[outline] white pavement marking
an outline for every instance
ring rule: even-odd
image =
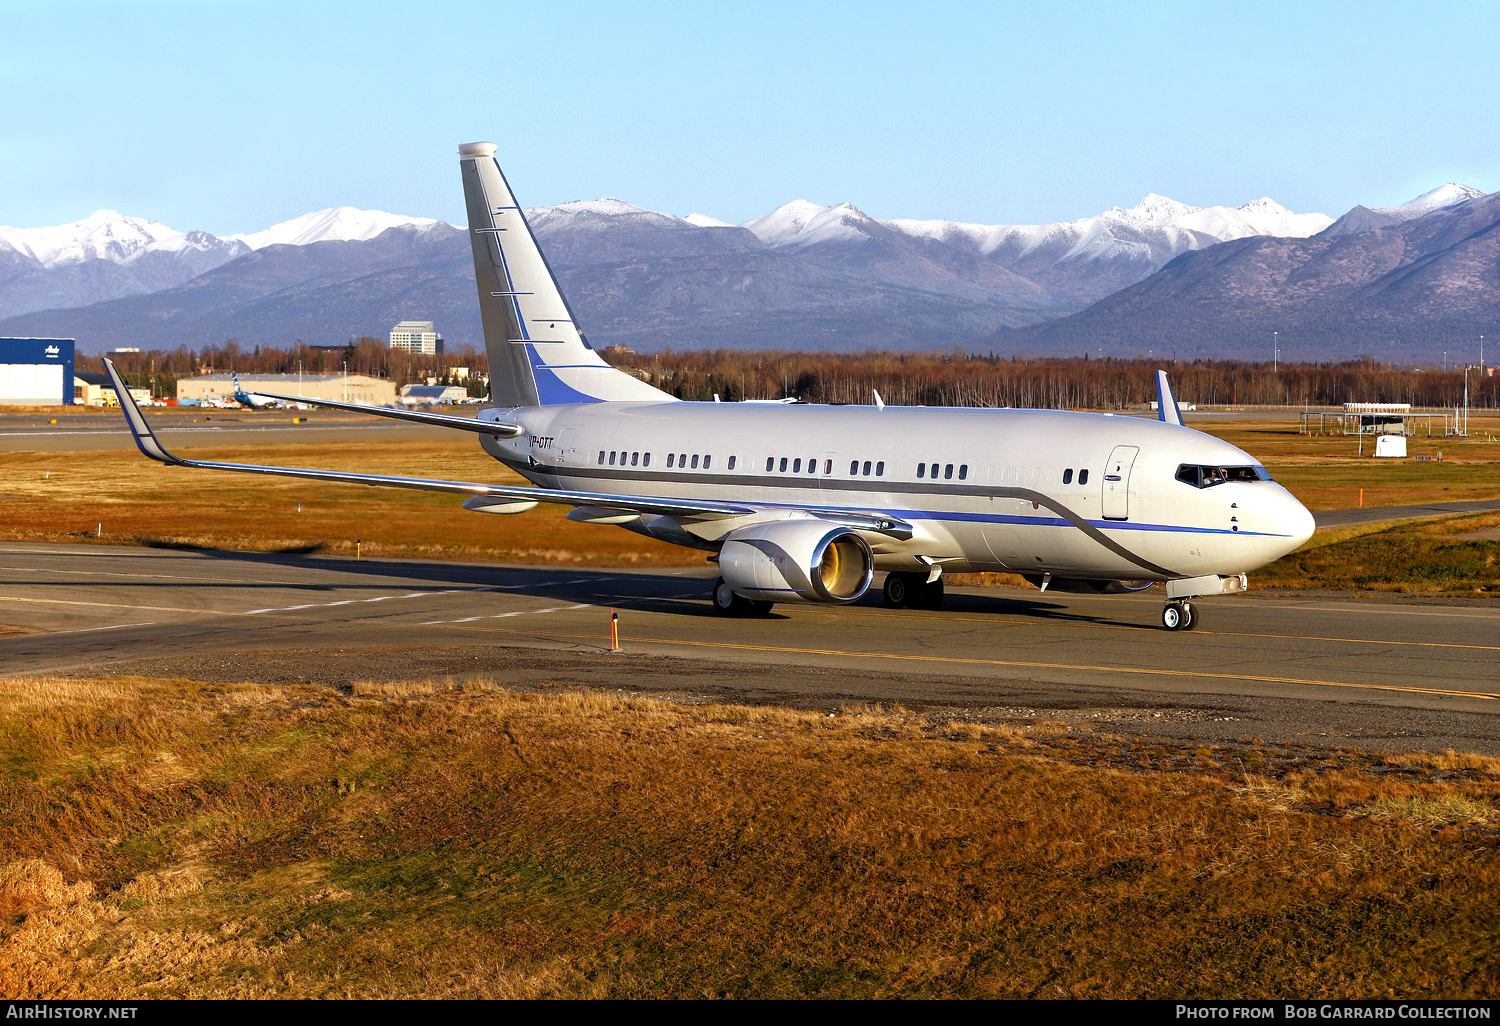
[[[255,615],[359,604],[372,603],[396,599],[406,599],[461,594],[472,594],[502,590],[513,590],[519,588],[538,588],[595,582],[610,579],[607,577],[594,577],[565,581],[549,581],[529,584],[504,585],[474,588],[464,588],[425,592],[417,592],[395,595],[381,595],[368,598],[339,600],[323,603],[300,604],[283,607],[270,607],[245,611],[237,615]]]
[[[156,622],[144,622],[137,623],[114,625],[92,628],[63,631],[44,632],[49,636],[62,634],[83,633],[127,628],[141,626],[146,626],[155,625]]]
[[[415,592],[397,595],[381,595],[363,599],[341,600],[325,603],[302,604],[283,607],[272,607],[244,611],[238,615],[257,615],[261,614],[294,611],[312,608],[324,608],[328,607],[379,602],[394,599],[407,599],[456,594],[468,594],[476,592],[496,590],[491,588],[480,588],[476,589],[455,589],[432,592]]]
[[[474,616],[458,619],[423,622],[418,625],[441,625],[472,622],[477,620],[503,618],[540,614],[589,608],[595,608],[591,604],[585,603],[531,610],[521,610],[481,616]]]

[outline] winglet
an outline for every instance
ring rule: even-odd
[[[106,358],[103,362],[107,373],[115,390],[124,416],[137,446],[143,454],[156,461],[179,466],[192,466],[190,462],[173,455],[161,445],[148,424],[114,364]]]
[[[1183,420],[1165,371],[1159,369],[1156,373],[1156,381],[1158,401],[1159,418],[1162,422],[1178,426],[1183,426]]]

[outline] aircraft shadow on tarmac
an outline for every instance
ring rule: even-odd
[[[710,601],[714,573],[710,566],[688,570],[628,571],[607,568],[501,565],[316,556],[295,552],[250,552],[161,545],[184,554],[180,558],[201,569],[201,580],[192,581],[183,572],[164,570],[170,579],[149,582],[140,578],[103,582],[96,578],[53,582],[59,587],[115,585],[123,588],[208,589],[252,592],[278,590],[326,596],[373,586],[441,590],[473,588],[476,594],[511,594],[643,609],[683,616],[717,616]],[[1134,627],[1147,625],[1121,608],[1124,618],[1098,614],[1038,593],[1005,592],[980,595],[949,591],[936,615],[1020,616],[1042,620]],[[216,563],[288,568],[308,571],[305,579],[235,580],[232,573],[219,578],[215,571],[198,563],[199,559]],[[155,554],[115,552],[98,556],[101,562],[117,567],[126,560],[160,560]],[[886,609],[878,584],[852,607],[858,609]],[[787,603],[776,606],[765,619],[790,619],[787,611],[804,605]],[[382,583],[348,580],[350,575],[382,579]]]

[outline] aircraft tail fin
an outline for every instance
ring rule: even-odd
[[[460,159],[485,342],[490,369],[492,406],[504,408],[612,401],[671,401],[675,398],[607,364],[587,343],[494,157],[497,147],[491,143],[470,143],[459,146]]]
[[[1159,369],[1156,373],[1156,381],[1158,401],[1159,418],[1162,422],[1179,426],[1183,426],[1183,419],[1165,371]]]

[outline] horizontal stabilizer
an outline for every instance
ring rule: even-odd
[[[378,416],[502,437],[516,437],[525,432],[521,425],[439,414],[381,407],[265,392],[255,394],[283,401]]]

